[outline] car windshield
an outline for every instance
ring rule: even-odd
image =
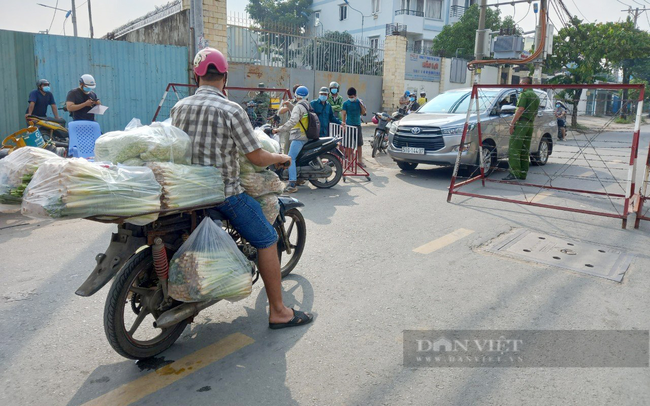
[[[422,107],[418,112],[419,113],[457,114],[466,114],[470,103],[470,92],[463,92],[455,91],[441,94],[437,96]],[[484,111],[492,105],[494,100],[501,91],[496,90],[480,90],[479,102],[481,111]]]

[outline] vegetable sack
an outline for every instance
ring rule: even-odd
[[[224,186],[220,170],[214,166],[184,165],[169,163],[154,162],[145,164],[153,171],[156,179],[162,187],[162,209],[169,209],[182,208],[214,204],[225,201]]]
[[[241,183],[247,194],[255,198],[271,193],[282,194],[286,185],[280,180],[277,174],[269,170],[265,170],[259,173],[241,174],[240,179]]]
[[[218,299],[226,299],[233,302],[244,298],[250,295],[252,291],[252,268],[250,263],[227,233],[211,219],[206,217],[199,225],[174,255],[171,261],[168,282],[168,292],[174,299],[185,302],[194,302]]]
[[[280,153],[280,146],[278,142],[272,139],[265,133],[261,130],[258,129],[253,132],[262,145],[262,149],[272,153]],[[251,173],[260,172],[266,169],[266,167],[261,167],[253,165],[244,154],[240,152],[239,156],[240,170],[240,174],[247,174]]]
[[[22,197],[25,189],[31,180],[34,174],[40,165],[49,160],[62,160],[65,159],[49,151],[42,148],[28,147],[24,147],[16,150],[0,161],[0,212],[8,213],[20,211],[20,205],[22,201]]]
[[[181,130],[167,123],[155,122],[148,126],[132,127],[124,131],[117,131],[106,133],[97,139],[95,145],[95,160],[101,162],[124,163],[129,160],[137,158],[145,162],[172,162],[180,164],[191,164],[191,142],[189,136]]]
[[[106,215],[130,216],[160,210],[161,187],[156,180],[151,169],[144,167],[129,167],[108,165],[88,162],[84,159],[76,159],[48,160],[40,166],[24,193],[22,205],[22,214],[34,218],[64,219]],[[137,225],[144,225],[156,220],[158,213],[128,219],[127,222]]]
[[[257,197],[256,200],[260,203],[261,207],[266,219],[268,220],[270,224],[274,224],[275,220],[279,214],[280,206],[278,195],[273,193],[271,194],[267,194],[263,196]]]

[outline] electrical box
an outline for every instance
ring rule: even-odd
[[[486,29],[484,30],[477,30],[475,40],[475,50],[474,55],[479,59],[483,59],[489,55],[490,45],[490,36],[491,30]],[[480,58],[481,54],[484,57]]]
[[[512,35],[510,36],[497,36],[492,42],[491,52],[494,54],[494,58],[499,59],[519,59],[520,56],[524,49],[524,37]]]

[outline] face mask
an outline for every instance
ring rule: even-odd
[[[562,106],[558,104],[557,103],[556,108],[560,108]]]
[[[86,93],[90,93],[92,90],[91,88],[87,87],[84,86],[82,90]]]
[[[41,89],[45,92],[50,92],[51,90],[50,86],[46,86]]]
[[[411,96],[410,101],[415,101],[415,99],[416,98],[412,97]]]
[[[327,99],[327,95],[319,95],[319,100],[323,102],[325,102]]]
[[[349,97],[349,101],[353,102],[357,99],[355,97]]]
[[[331,93],[335,95],[338,93],[338,89],[334,89],[336,88],[332,89],[331,88]]]

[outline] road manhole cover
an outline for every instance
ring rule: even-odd
[[[488,252],[553,266],[621,282],[632,261],[633,255],[612,247],[586,242],[569,240],[547,235],[524,229],[518,229],[499,238],[486,248]]]

